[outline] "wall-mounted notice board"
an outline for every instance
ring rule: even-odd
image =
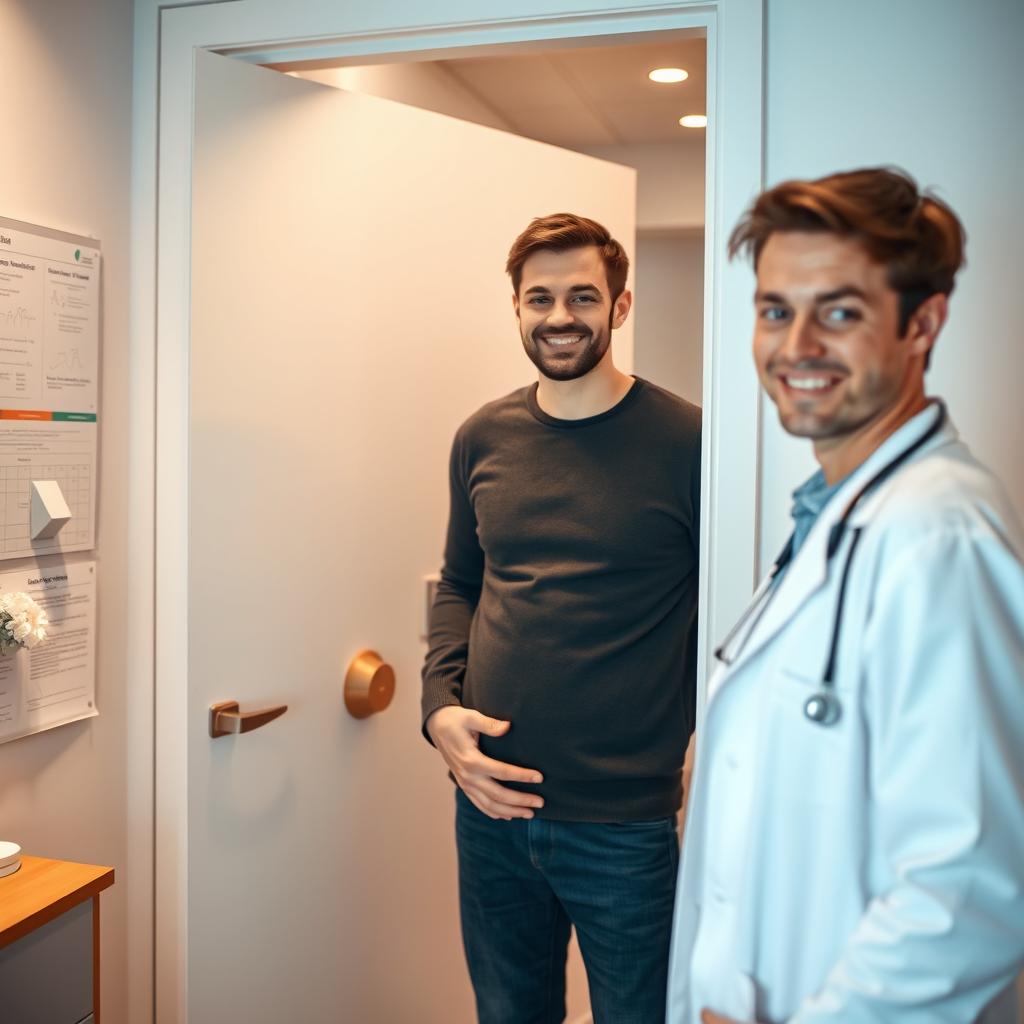
[[[99,241],[0,217],[0,560],[90,550],[95,546],[100,291],[100,256]],[[72,517],[54,537],[33,540],[31,521],[32,481],[56,480]]]

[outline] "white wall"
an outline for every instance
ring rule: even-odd
[[[97,557],[99,564],[97,690],[100,717],[0,745],[0,838],[19,841],[26,853],[115,866],[117,883],[102,895],[102,989],[104,1024],[127,1022],[128,975],[127,894],[128,796],[126,708],[129,692],[125,669],[123,626],[126,611],[128,286],[132,0],[46,0],[8,0],[0,6],[0,28],[4,65],[4,157],[0,162],[0,215],[101,238],[104,265],[101,359],[100,461]],[[131,941],[146,943],[145,930]],[[147,982],[137,975],[132,984]]]
[[[698,405],[702,405],[704,232],[649,232],[638,232],[635,259],[635,317],[634,368],[636,373]],[[638,193],[643,194],[643,179],[638,177]]]
[[[691,136],[680,141],[586,147],[580,150],[600,158],[634,167],[638,172],[637,231],[653,229],[704,229],[705,143],[703,130],[679,128],[680,132],[692,132]]]
[[[967,266],[952,298],[950,322],[939,340],[928,379],[929,392],[947,397],[952,417],[974,451],[1003,478],[1019,510],[1024,514],[1024,463],[1020,456],[1020,439],[1024,434],[1024,354],[1018,309],[1021,286],[1020,242],[1024,228],[1020,175],[1024,162],[1024,131],[1021,126],[1020,44],[1024,37],[1024,5],[1018,0],[917,0],[822,3],[818,0],[767,0],[767,182],[875,164],[899,164],[924,184],[936,186],[962,218],[968,231]],[[764,411],[762,565],[771,560],[788,532],[789,493],[812,468],[809,445],[789,440],[778,428],[773,406]]]

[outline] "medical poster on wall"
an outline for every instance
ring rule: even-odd
[[[0,656],[0,743],[97,715],[95,683],[96,564],[90,560],[41,567],[37,565],[0,574],[0,594],[23,592],[29,594],[48,616],[49,624],[45,641],[32,649],[9,650]]]
[[[90,550],[95,546],[100,286],[100,249],[97,241],[0,217],[0,560]],[[56,481],[70,517],[54,536],[39,536],[31,515],[34,481]]]

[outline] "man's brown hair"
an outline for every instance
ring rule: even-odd
[[[630,262],[622,245],[614,239],[603,225],[591,219],[569,213],[558,213],[534,219],[512,244],[505,268],[511,277],[514,290],[518,295],[524,262],[536,252],[543,250],[559,252],[587,246],[596,246],[601,251],[612,301],[616,300],[625,288]]]
[[[868,168],[830,175],[816,180],[788,180],[760,194],[733,231],[729,243],[730,258],[741,252],[752,254],[755,269],[766,241],[776,232],[826,232],[857,239],[873,261],[886,266],[888,285],[900,295],[899,334],[903,337],[913,313],[930,295],[952,293],[956,274],[964,262],[965,231],[958,217],[945,202],[920,189],[912,177],[894,168]]]

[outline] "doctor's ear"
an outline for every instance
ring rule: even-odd
[[[911,345],[911,354],[928,356],[948,316],[948,296],[937,292],[924,300],[911,315],[902,339]]]

